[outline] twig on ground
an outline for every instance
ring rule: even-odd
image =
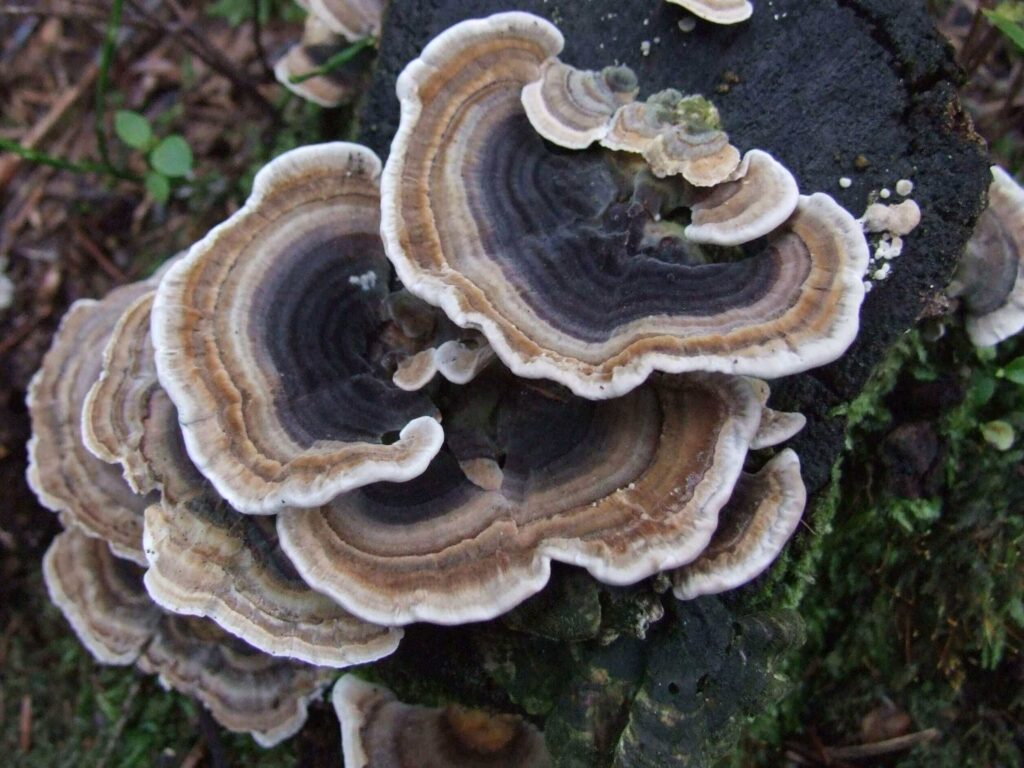
[[[18,743],[20,752],[26,754],[30,751],[31,747],[32,715],[32,699],[30,695],[24,695],[21,700],[19,718],[19,738]]]
[[[225,77],[245,96],[271,118],[275,125],[280,122],[280,115],[270,102],[262,95],[254,84],[200,34],[194,30],[188,22],[183,8],[172,0],[167,0],[167,4],[172,8],[177,17],[177,23],[165,23],[144,7],[136,0],[128,0],[130,6],[142,17],[162,24],[166,32],[215,71]]]
[[[929,728],[918,732],[867,744],[838,747],[826,747],[824,751],[826,756],[831,759],[844,760],[859,760],[877,757],[909,749],[920,744],[931,742],[941,738],[941,732],[936,728]]]
[[[15,149],[6,145],[2,147],[13,154],[0,159],[0,190],[1,192],[13,176],[23,159],[33,160],[24,154],[24,150],[33,151],[61,119],[78,101],[86,90],[92,87],[98,72],[98,64],[92,63],[83,71],[78,82],[59,96],[53,103],[42,119],[37,122],[19,142],[13,142],[20,149]]]

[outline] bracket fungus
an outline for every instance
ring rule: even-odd
[[[561,389],[532,387],[511,379],[488,419],[497,425],[494,440],[501,466],[496,478],[474,481],[447,450],[440,454],[421,477],[401,484],[378,483],[346,494],[320,509],[294,510],[277,518],[281,544],[307,582],[366,620],[391,625],[422,621],[450,624],[487,619],[504,612],[541,589],[549,578],[551,559],[578,565],[605,583],[627,584],[694,560],[706,547],[740,472],[762,416],[759,389],[746,378],[708,374],[661,378],[618,399],[594,402],[566,395]],[[501,382],[481,379],[478,386],[494,392]]]
[[[153,289],[150,284],[138,283],[116,289],[99,301],[85,299],[75,302],[65,315],[39,370],[30,385],[27,399],[33,435],[29,443],[28,482],[42,503],[59,514],[64,527],[77,526],[89,535],[103,539],[117,554],[143,565],[146,561],[141,546],[144,509],[156,499],[135,494],[123,480],[120,469],[94,456],[83,443],[81,429],[84,399],[100,374],[102,359],[100,352],[105,346],[120,315],[137,297]]]
[[[301,41],[287,50],[274,66],[274,74],[279,83],[300,97],[324,107],[333,107],[348,103],[356,97],[362,78],[345,68],[334,68],[329,72],[310,77],[304,77],[326,64],[331,58],[347,46],[346,38],[333,31],[317,15],[309,14],[306,20]]]
[[[332,693],[332,701],[341,725],[344,765],[348,768],[400,768],[413,765],[424,768],[547,768],[551,764],[543,736],[536,728],[518,716],[497,714],[451,705],[444,708],[430,708],[405,704],[385,687],[365,682],[351,675],[346,675],[337,682]]]
[[[378,238],[379,207],[377,186],[380,164],[374,153],[356,145],[337,143],[298,148],[270,163],[258,173],[247,205],[205,237],[161,280],[153,310],[153,334],[159,378],[178,411],[189,455],[226,501],[244,513],[270,514],[289,506],[307,507],[325,503],[341,492],[375,481],[403,481],[420,474],[441,446],[442,432],[428,400],[395,388],[373,357],[381,304],[387,292],[388,270]]]
[[[796,198],[792,177],[761,152],[726,170],[721,193],[714,187],[700,196],[680,178],[657,179],[632,153],[596,148],[567,153],[546,143],[527,118],[521,96],[562,49],[562,35],[548,21],[517,11],[459,23],[430,42],[397,80],[402,117],[382,179],[382,230],[387,254],[407,290],[442,309],[455,324],[481,331],[497,355],[517,376],[551,379],[588,398],[622,396],[654,372],[717,371],[771,377],[793,374],[838,358],[856,336],[868,250],[861,228],[850,214],[823,193]],[[743,237],[769,235],[767,245],[755,253],[717,261],[683,234],[665,236],[672,215],[697,196],[692,232],[710,242],[739,242]],[[662,107],[676,111],[685,100],[671,96]],[[772,201],[753,200],[761,187]],[[737,172],[753,174],[744,185]]]
[[[967,312],[966,329],[973,343],[978,346],[991,346],[1024,330],[1024,189],[1002,168],[993,165],[988,207],[979,218],[975,232],[968,243],[949,293],[961,298]]]
[[[158,674],[165,685],[198,698],[221,724],[232,730],[251,733],[260,745],[271,746],[296,732],[305,723],[307,702],[321,693],[333,676],[329,670],[262,654],[223,631],[210,621],[168,615],[151,602],[142,585],[141,568],[115,557],[103,543],[71,527],[55,538],[44,560],[44,574],[50,594],[84,644],[97,659],[108,664],[137,664],[144,672]]]
[[[317,17],[331,30],[351,41],[370,36],[379,37],[382,17],[388,0],[304,0],[310,12]]]
[[[750,18],[753,12],[753,6],[750,0],[667,0],[668,2],[682,7],[698,17],[716,24],[733,24],[743,22]]]
[[[134,478],[137,492],[159,490],[161,498],[145,511],[143,547],[149,566],[144,582],[151,598],[174,613],[205,616],[262,651],[326,666],[340,667],[371,661],[394,652],[402,632],[357,620],[324,595],[314,592],[302,581],[279,547],[273,521],[239,514],[220,499],[184,453],[177,414],[158,382],[149,323],[154,294],[151,290],[129,305],[115,326],[103,355],[103,371],[88,395],[81,429],[102,452],[101,458],[124,465],[126,479]]]
[[[756,474],[744,474],[737,483],[729,502],[722,511],[719,525],[708,547],[696,560],[673,573],[674,595],[681,599],[689,599],[733,589],[754,579],[774,561],[799,524],[806,502],[806,490],[800,475],[799,459],[791,449],[785,449],[774,457]]]

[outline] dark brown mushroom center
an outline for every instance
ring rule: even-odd
[[[653,315],[709,317],[754,304],[764,297],[778,280],[780,267],[778,250],[770,247],[752,255],[733,250],[697,246],[683,237],[682,228],[689,218],[681,202],[688,194],[681,180],[655,180],[622,154],[602,149],[569,152],[542,140],[516,106],[501,119],[473,129],[487,133],[477,152],[466,153],[473,158],[460,168],[467,204],[478,229],[486,258],[495,263],[521,300],[546,323],[579,339],[594,343],[606,340],[622,326]],[[447,255],[457,266],[462,254],[452,253]],[[437,220],[449,214],[434,208]]]
[[[308,446],[319,440],[380,441],[388,434],[402,429],[411,419],[430,413],[432,408],[422,395],[403,392],[390,383],[390,374],[381,363],[380,338],[384,329],[382,304],[388,292],[389,273],[378,236],[369,234],[340,235],[315,229],[294,242],[287,258],[279,259],[268,272],[253,305],[261,310],[251,318],[251,332],[269,356],[272,368],[279,373],[279,386],[273,403],[294,440]]]

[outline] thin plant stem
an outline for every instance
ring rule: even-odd
[[[11,152],[28,161],[62,170],[83,174],[93,173],[127,181],[140,182],[140,178],[134,174],[114,168],[107,164],[88,161],[74,161],[52,155],[36,150],[24,147],[12,140],[0,138],[0,150]]]
[[[307,72],[292,76],[288,80],[293,84],[299,84],[313,78],[328,74],[351,60],[363,50],[375,44],[375,37],[365,37],[355,42],[341,51],[333,55],[323,64]]]
[[[123,0],[112,0],[111,7],[100,57],[99,71],[96,85],[94,109],[94,127],[100,160],[111,170],[115,170],[110,160],[106,137],[106,131],[104,121],[107,88],[109,81],[109,71],[112,64],[121,22]]]
[[[257,57],[264,74],[264,79],[268,82],[273,82],[275,78],[273,70],[269,63],[268,57],[263,42],[263,25],[260,12],[261,8],[261,4],[260,0],[251,0],[252,15],[253,23],[253,33]]]

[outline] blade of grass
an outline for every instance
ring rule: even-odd
[[[116,170],[110,160],[106,137],[106,132],[104,122],[106,96],[109,80],[109,71],[112,64],[121,22],[123,0],[112,0],[110,14],[108,18],[104,39],[100,54],[99,72],[96,86],[94,102],[94,128],[100,160],[105,165],[112,171]]]
[[[74,161],[50,155],[44,152],[28,148],[8,139],[0,138],[0,150],[11,152],[28,161],[55,168],[82,174],[93,173],[127,181],[140,182],[140,178],[134,174],[111,167],[107,164],[88,161]]]
[[[298,84],[322,75],[328,74],[351,60],[363,50],[375,44],[375,37],[365,37],[355,42],[332,56],[323,64],[307,72],[290,77],[289,81],[294,84]]]

